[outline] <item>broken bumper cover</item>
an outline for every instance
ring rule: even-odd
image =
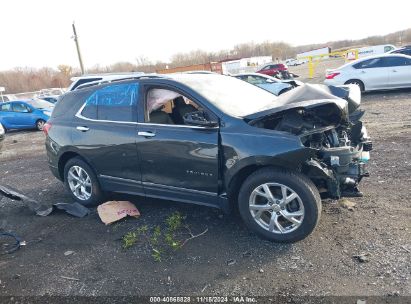
[[[367,141],[365,145],[358,149],[349,146],[345,147],[339,147],[327,149],[317,152],[318,158],[307,160],[303,166],[303,170],[314,182],[322,195],[333,198],[362,196],[362,194],[358,189],[358,185],[364,176],[368,178],[369,174],[366,168],[366,164],[369,159],[369,152],[372,147],[371,141]]]

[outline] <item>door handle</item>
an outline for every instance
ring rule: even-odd
[[[154,137],[156,134],[152,132],[139,131],[138,134],[139,136],[150,137]]]
[[[397,72],[397,70],[393,70],[393,72]]]
[[[76,129],[82,132],[86,132],[90,129],[88,127],[84,126],[77,126]]]

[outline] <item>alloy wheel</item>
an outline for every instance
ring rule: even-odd
[[[275,183],[265,183],[255,188],[252,192],[249,199],[249,210],[255,221],[260,226],[271,233],[280,234],[285,234],[296,230],[303,222],[305,213],[304,210],[304,206],[301,199],[297,193],[286,185]]]
[[[85,170],[79,166],[73,166],[69,169],[67,179],[68,177],[68,182],[70,189],[75,197],[79,199],[84,201],[90,199],[92,192],[92,187],[91,178]]]

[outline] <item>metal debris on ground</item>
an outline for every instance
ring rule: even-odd
[[[234,265],[235,263],[236,265],[236,260],[232,259],[231,259],[227,261],[227,265],[230,266]]]
[[[76,202],[72,203],[56,203],[51,206],[47,206],[42,204],[35,200],[30,198],[25,195],[20,193],[12,188],[0,185],[0,195],[4,196],[13,200],[21,201],[28,205],[29,209],[36,213],[37,215],[42,216],[47,216],[52,213],[55,208],[66,211],[67,213],[76,217],[83,217],[89,214],[89,209],[80,204]]]
[[[90,210],[77,202],[73,202],[75,203],[57,203],[53,205],[55,207],[60,210],[65,210],[67,213],[76,217],[83,217],[87,216],[90,212]]]
[[[353,255],[353,258],[357,260],[361,263],[364,263],[369,262],[369,258],[370,254],[368,253],[361,253],[358,255]]]
[[[46,216],[50,214],[53,210],[53,207],[43,205],[36,201],[24,195],[9,187],[4,186],[0,185],[0,195],[4,196],[13,200],[21,201],[26,204],[28,205],[29,209],[36,213],[37,215],[42,216]]]
[[[128,201],[109,201],[105,203],[98,206],[97,210],[101,220],[107,225],[117,221],[127,216],[131,216],[137,218],[140,216],[140,212],[138,210],[135,205]]]

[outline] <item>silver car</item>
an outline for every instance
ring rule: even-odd
[[[411,87],[411,56],[399,54],[385,54],[383,55],[373,56],[362,58],[346,64],[336,69],[328,70],[326,72],[326,80],[323,82],[328,85],[332,85],[355,84],[359,86],[362,91],[383,90],[387,89],[406,88]]]

